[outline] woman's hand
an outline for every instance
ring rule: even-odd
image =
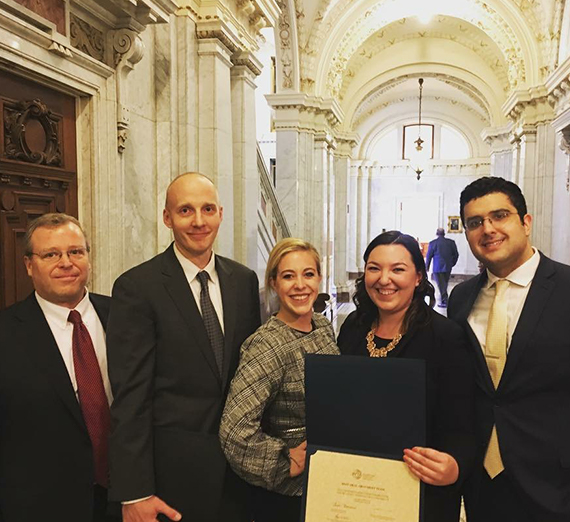
[[[441,452],[431,448],[417,447],[404,450],[404,460],[411,472],[422,481],[427,484],[439,486],[445,486],[453,484],[457,481],[459,474],[459,467],[456,459],[447,453]]]
[[[294,448],[289,449],[290,467],[290,476],[295,477],[299,475],[304,471],[305,465],[306,452],[307,442],[305,441],[298,446]]]

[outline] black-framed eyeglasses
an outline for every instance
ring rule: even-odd
[[[62,258],[64,253],[60,251],[56,250],[52,250],[38,253],[32,252],[31,251],[30,255],[34,255],[40,258],[41,261],[48,263],[55,263],[59,262]],[[78,261],[83,259],[88,255],[89,249],[85,247],[78,247],[69,250],[65,253],[70,260],[74,261]]]
[[[476,216],[469,218],[465,221],[465,228],[469,231],[474,231],[480,228],[486,220],[495,225],[499,225],[507,220],[510,216],[516,214],[508,210],[500,209],[502,210],[491,211],[487,217]]]

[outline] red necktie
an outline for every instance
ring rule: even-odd
[[[107,488],[108,482],[108,439],[110,428],[110,417],[108,401],[106,396],[100,369],[89,331],[82,321],[80,313],[72,309],[67,320],[73,324],[72,349],[74,366],[77,382],[79,401],[85,423],[91,440],[93,453],[96,483]]]

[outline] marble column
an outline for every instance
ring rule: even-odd
[[[234,208],[233,149],[231,106],[230,71],[232,64],[230,60],[230,52],[222,42],[215,38],[207,38],[198,40],[199,104],[198,133],[199,170],[204,174],[212,177],[218,188],[221,204],[224,210],[223,221],[219,231],[215,247],[217,253],[232,258],[234,257]]]
[[[369,166],[363,165],[359,167],[359,172],[357,186],[357,208],[356,210],[358,215],[357,222],[358,227],[357,232],[357,241],[356,250],[358,254],[357,261],[358,272],[364,272],[364,264],[362,256],[369,242],[369,211],[370,189],[370,185]]]
[[[555,131],[549,124],[539,124],[535,126],[525,126],[519,134],[520,140],[519,175],[518,184],[525,196],[528,212],[533,217],[532,232],[532,244],[548,255],[550,254],[551,242],[554,171]]]
[[[358,265],[361,254],[358,250],[358,218],[359,214],[358,207],[358,183],[360,168],[360,163],[351,162],[348,181],[347,214],[348,227],[347,236],[347,268],[349,276],[357,274],[359,270]]]
[[[310,208],[307,208],[311,216],[310,220],[312,233],[310,240],[320,253],[322,260],[322,275],[323,279],[322,288],[327,291],[329,275],[328,266],[328,207],[328,197],[327,184],[329,175],[328,168],[328,145],[327,136],[323,134],[319,134],[315,136],[314,145],[314,169],[311,183],[312,187]]]
[[[260,184],[257,163],[255,106],[255,75],[246,65],[235,65],[231,70],[232,123],[233,157],[234,177],[233,181],[234,197],[234,259],[244,264],[253,270],[257,270],[257,225],[258,217],[257,213],[260,199]]]
[[[350,157],[350,147],[342,142],[335,152],[333,162],[333,166],[335,181],[335,210],[334,214],[335,222],[334,247],[334,259],[335,263],[334,272],[334,280],[337,291],[337,300],[340,302],[349,302],[348,272],[349,272],[348,250],[349,246],[349,213]]]

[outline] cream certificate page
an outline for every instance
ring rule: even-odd
[[[387,459],[319,450],[311,456],[308,479],[305,522],[419,522],[420,488],[420,481],[410,473],[404,462]]]

